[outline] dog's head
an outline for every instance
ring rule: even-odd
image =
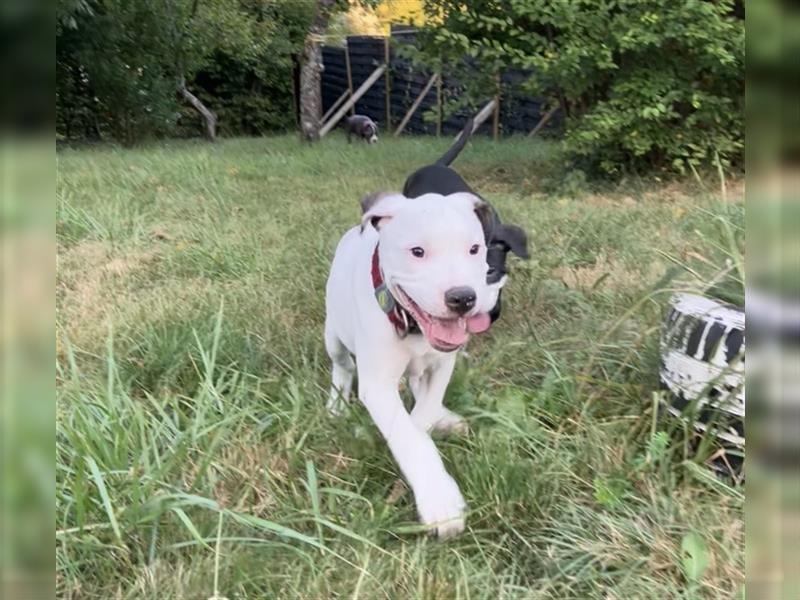
[[[445,351],[455,350],[467,341],[469,334],[485,331],[490,325],[489,312],[495,304],[504,280],[493,284],[487,283],[487,250],[482,222],[489,207],[474,194],[458,193],[446,196],[428,194],[415,198],[408,198],[397,192],[370,195],[362,201],[362,228],[373,227],[379,234],[379,256],[384,279],[392,294],[414,317],[432,347]]]
[[[378,129],[377,125],[370,118],[363,123],[362,128],[361,134],[363,138],[367,140],[371,144],[378,142]]]

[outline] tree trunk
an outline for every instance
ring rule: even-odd
[[[300,119],[301,131],[304,138],[311,141],[319,139],[320,119],[322,112],[321,85],[322,57],[319,42],[327,27],[331,10],[336,0],[318,0],[316,13],[306,37],[301,60],[302,62],[300,76]]]
[[[292,102],[293,120],[295,125],[299,127],[300,121],[300,56],[295,52],[292,56]]]
[[[185,82],[181,82],[180,92],[183,98],[187,101],[204,117],[206,124],[206,133],[208,140],[214,142],[216,137],[217,116],[200,101],[196,96],[189,92],[185,85]]]

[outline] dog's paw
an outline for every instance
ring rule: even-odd
[[[465,512],[466,504],[454,479],[449,475],[445,473],[436,480],[431,482],[415,493],[418,512],[422,523],[430,529],[431,533],[437,535],[441,540],[457,535],[465,529]]]
[[[465,435],[469,433],[469,427],[465,419],[459,415],[443,407],[439,411],[432,415],[422,415],[418,413],[412,412],[411,416],[412,420],[418,429],[427,433],[434,432],[447,435],[451,434],[460,435]]]
[[[439,433],[459,435],[467,435],[469,432],[469,426],[466,420],[458,414],[444,408],[442,415],[433,423],[432,430]]]

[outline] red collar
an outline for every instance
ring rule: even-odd
[[[398,303],[383,280],[382,273],[380,268],[378,246],[377,244],[373,253],[371,265],[371,275],[375,296],[379,306],[383,310],[401,338],[405,337],[408,333],[418,331],[418,327],[411,314]]]

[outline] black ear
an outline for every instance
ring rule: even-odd
[[[369,222],[377,231],[381,221],[392,217],[405,202],[406,198],[397,192],[382,191],[369,194],[361,199],[362,212],[361,227],[362,233]]]
[[[519,257],[523,259],[529,259],[529,254],[527,244],[527,234],[519,226],[503,224],[496,228],[493,234],[493,241],[498,241],[503,243],[511,251]]]
[[[476,203],[474,211],[480,222],[484,232],[485,238],[487,242],[492,238],[496,217],[493,208],[486,202],[481,200]]]
[[[376,203],[385,197],[391,195],[396,195],[398,192],[382,191],[378,191],[369,194],[361,198],[360,203],[362,211],[362,214],[366,214],[370,210],[373,208]]]

